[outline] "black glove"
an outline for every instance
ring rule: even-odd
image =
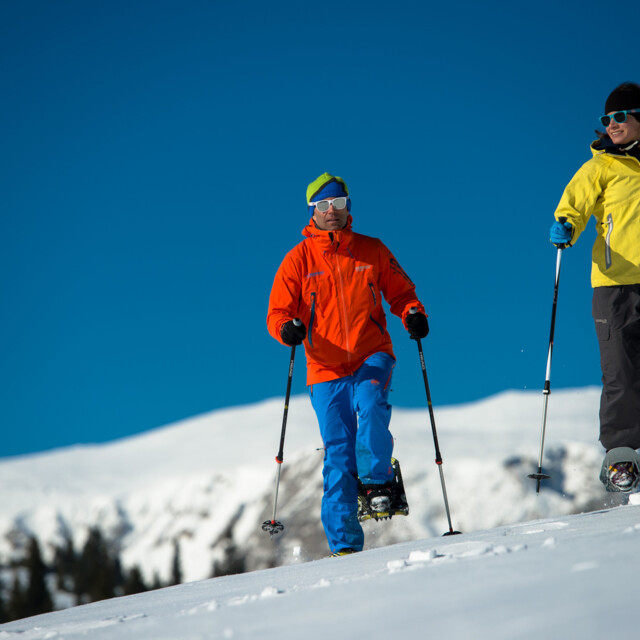
[[[406,325],[412,339],[421,339],[426,337],[429,332],[429,328],[427,318],[424,313],[418,312],[407,315],[406,320]]]
[[[283,325],[280,332],[281,337],[284,343],[290,346],[295,346],[300,345],[305,338],[307,333],[305,325],[300,320],[297,326],[292,319]]]

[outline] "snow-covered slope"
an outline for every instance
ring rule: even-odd
[[[155,574],[167,579],[176,540],[179,544],[185,580],[209,578],[214,560],[221,559],[231,540],[246,556],[249,570],[322,558],[328,552],[319,521],[322,451],[315,418],[307,397],[295,397],[290,404],[277,518],[285,524],[285,534],[271,540],[259,527],[272,514],[274,478],[283,407],[282,399],[216,412],[107,445],[85,446],[0,461],[0,557],[3,563],[21,552],[27,535],[34,533],[42,543],[45,556],[68,535],[79,549],[90,526],[98,525],[118,546],[124,566],[140,565],[149,580]],[[598,392],[596,388],[554,392],[550,398],[544,470],[553,476],[539,496],[535,494],[535,484],[525,476],[537,465],[542,399],[540,392],[508,392],[464,406],[436,407],[435,413],[454,527],[465,532],[601,508],[608,498],[596,478],[603,451],[597,443]],[[392,422],[396,455],[401,462],[411,509],[410,517],[366,525],[367,548],[438,535],[448,530],[427,410],[395,410]]]
[[[29,640],[90,638],[94,640],[192,640],[276,638],[296,640],[412,638],[472,638],[476,640],[532,640],[564,638],[606,638],[616,634],[634,638],[637,621],[634,564],[640,544],[640,506],[623,506],[615,509],[524,523],[475,533],[425,539],[367,551],[360,554],[186,584],[134,596],[109,600],[0,625],[0,640]]]

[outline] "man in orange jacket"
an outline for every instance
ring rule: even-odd
[[[358,478],[363,483],[371,509],[379,512],[389,508],[394,474],[391,464],[393,441],[389,428],[391,413],[388,397],[395,358],[382,304],[382,295],[390,306],[391,312],[401,318],[412,338],[425,338],[429,330],[424,307],[416,297],[415,286],[388,249],[379,239],[352,232],[351,203],[347,186],[342,178],[325,173],[310,184],[307,190],[307,202],[312,219],[302,232],[305,239],[286,255],[276,275],[270,296],[267,323],[270,334],[281,343],[290,346],[304,344],[307,362],[307,379],[312,403],[318,419],[325,450],[323,474],[324,488],[321,517],[330,548],[335,556],[362,550],[365,536],[358,520]]]

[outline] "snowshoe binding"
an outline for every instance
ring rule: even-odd
[[[363,522],[370,519],[380,520],[389,519],[395,515],[408,515],[409,509],[399,464],[396,458],[392,458],[391,461],[394,477],[392,481],[381,485],[364,484],[359,480],[358,509],[358,521]]]
[[[611,450],[607,453],[603,462],[600,478],[607,491],[616,492],[628,493],[637,488],[640,481],[640,456],[632,449],[628,447],[620,447]]]
[[[358,551],[354,549],[350,548],[344,548],[336,551],[329,556],[330,557],[340,557],[357,553]]]
[[[636,482],[637,475],[635,471],[633,463],[629,462],[624,462],[609,466],[609,483],[617,487],[619,491],[624,492],[631,491],[631,490]]]

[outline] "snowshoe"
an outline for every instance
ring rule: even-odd
[[[389,519],[395,515],[408,515],[409,509],[399,464],[398,460],[392,457],[391,462],[394,473],[393,481],[380,485],[364,485],[359,479],[358,508],[358,518],[360,522],[372,519],[378,520]]]

